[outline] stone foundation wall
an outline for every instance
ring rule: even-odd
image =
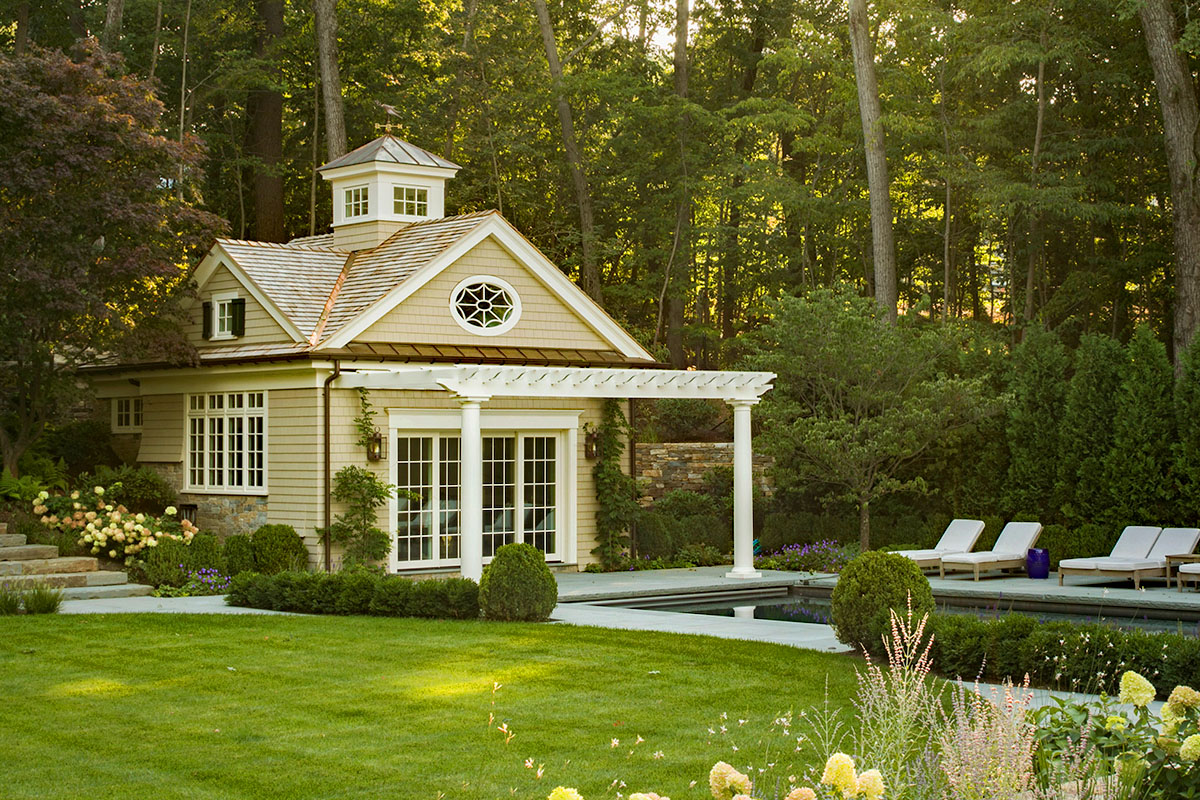
[[[701,492],[706,489],[705,474],[717,467],[733,468],[733,442],[700,442],[696,443],[636,443],[636,475],[644,493],[651,500],[661,498],[667,491],[678,490]],[[767,469],[774,464],[772,457],[755,453],[753,460],[754,485],[768,496],[773,492],[773,485],[767,475]]]
[[[182,492],[183,478],[183,465],[179,463],[149,463],[145,465],[160,474],[179,494],[180,504],[194,504],[197,508],[195,523],[202,532],[215,534],[222,540],[231,535],[241,533],[252,533],[267,522],[268,498],[263,496],[228,495]]]

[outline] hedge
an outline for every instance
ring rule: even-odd
[[[245,571],[233,578],[226,599],[228,605],[299,613],[439,618],[444,619],[477,619],[480,615],[478,587],[472,580],[458,578],[416,581],[397,576],[383,576],[367,570],[348,570],[334,574],[287,571],[269,575]]]
[[[931,653],[935,669],[950,678],[1023,681],[1027,674],[1034,685],[1115,696],[1119,693],[1119,676],[1126,670],[1134,670],[1151,680],[1163,698],[1177,685],[1200,686],[1200,640],[1191,635],[1120,629],[1097,623],[1045,622],[1020,613],[985,620],[967,614],[933,614],[929,626],[934,638]]]

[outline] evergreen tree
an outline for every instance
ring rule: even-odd
[[[1140,325],[1127,346],[1128,361],[1124,368],[1113,426],[1113,443],[1106,460],[1106,483],[1111,499],[1110,520],[1118,525],[1137,524],[1161,524],[1166,521],[1170,462],[1175,426],[1172,392],[1174,374],[1164,346],[1146,325]]]
[[[1067,390],[1065,409],[1059,433],[1057,502],[1066,521],[1073,524],[1089,523],[1105,518],[1112,502],[1105,483],[1105,465],[1112,443],[1116,401],[1126,354],[1119,342],[1104,334],[1084,334],[1074,356],[1074,373]]]
[[[1013,353],[1011,391],[1013,396],[1007,426],[1007,435],[1011,457],[1003,503],[1013,515],[1046,519],[1048,502],[1052,495],[1056,482],[1059,426],[1065,403],[1065,375],[1070,361],[1065,348],[1054,333],[1031,328]]]
[[[1179,524],[1195,524],[1200,517],[1200,333],[1180,358],[1182,372],[1175,388],[1175,416],[1178,439],[1175,445],[1174,468],[1178,498],[1175,522]]]

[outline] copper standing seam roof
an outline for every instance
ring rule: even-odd
[[[459,170],[460,166],[417,146],[389,134],[384,135],[320,167],[318,171],[323,171],[341,167],[364,163],[378,162]]]

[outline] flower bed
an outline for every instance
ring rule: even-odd
[[[51,495],[45,491],[40,492],[34,501],[33,511],[45,525],[64,533],[78,535],[78,544],[95,555],[123,561],[128,567],[137,563],[145,549],[156,547],[162,538],[172,538],[189,544],[198,530],[190,521],[177,519],[175,507],[168,507],[162,516],[133,513],[121,505],[115,505],[105,500],[105,487],[96,486],[90,496],[75,490],[68,495]]]

